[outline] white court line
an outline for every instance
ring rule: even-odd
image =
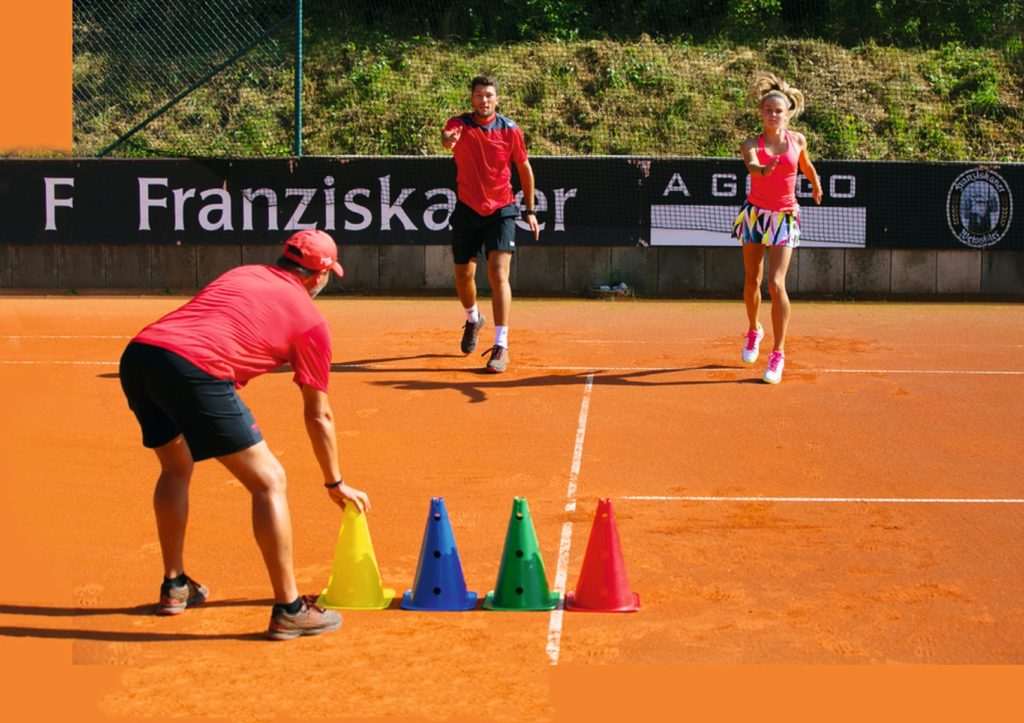
[[[1008,498],[893,498],[871,497],[787,497],[753,496],[648,496],[632,495],[620,497],[625,500],[646,501],[681,501],[704,502],[768,502],[791,503],[843,503],[944,504],[1024,504],[1024,499]]]
[[[11,365],[89,365],[93,366],[97,365],[104,366],[118,366],[120,362],[110,361],[92,361],[70,360],[0,360],[0,364]]]
[[[3,339],[13,339],[17,340],[28,339],[60,339],[64,340],[83,339],[129,339],[134,337],[123,335],[5,335],[0,337]]]
[[[791,368],[791,374],[809,373],[824,374],[871,374],[894,375],[900,374],[958,376],[1024,376],[1024,370],[950,370],[878,369],[818,368],[797,368]],[[626,366],[620,367],[593,365],[585,366],[541,366],[517,365],[516,369],[539,371],[560,371],[597,373],[604,372],[678,372],[733,372],[740,373],[748,371],[739,367],[724,367],[713,369],[666,367],[654,367]],[[0,365],[116,365],[117,361],[40,360],[0,360]],[[334,363],[333,367],[343,369],[392,369],[400,370],[404,367],[399,363],[376,363],[356,364]],[[460,369],[439,367],[434,371],[443,372],[456,372]]]
[[[561,603],[551,612],[546,650],[551,665],[557,665],[560,653],[560,645],[564,611],[564,599],[567,583],[568,568],[572,536],[572,522],[568,519],[563,525],[560,542],[557,566],[553,589],[561,594]],[[565,511],[569,513],[575,512],[578,476],[580,472],[591,393],[593,386],[593,372],[586,379],[581,405],[571,468],[567,487]]]
[[[884,369],[849,369],[827,368],[810,368],[802,370],[798,368],[792,371],[799,373],[800,371],[816,373],[851,374],[914,374],[937,375],[1024,375],[1024,370],[1017,371],[1011,370],[918,370],[906,369],[902,370]]]
[[[620,338],[610,339],[592,338],[559,340],[559,343],[572,344],[603,345],[627,345],[694,346],[706,346],[714,344],[724,345],[733,343],[731,338],[716,337],[712,338],[687,337],[675,339],[626,339]],[[131,339],[131,335],[0,335],[0,339],[21,340],[43,339],[54,340],[101,339]],[[939,344],[927,345],[928,349],[975,349],[977,344]],[[985,346],[991,349],[1024,349],[1024,344],[998,344]],[[350,343],[355,340],[349,339]]]
[[[793,374],[806,373],[865,374],[914,374],[937,375],[1001,375],[1024,376],[1024,370],[925,370],[903,369],[857,369],[801,368],[790,368]],[[713,369],[703,369],[668,367],[619,367],[592,365],[588,366],[529,366],[517,365],[518,369],[528,369],[554,371],[601,371],[644,372],[726,372],[730,371],[741,372],[748,370],[737,367],[724,367]]]

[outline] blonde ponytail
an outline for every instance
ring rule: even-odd
[[[756,107],[760,108],[764,100],[769,97],[779,97],[787,101],[791,113],[790,118],[795,118],[801,114],[804,109],[804,97],[802,92],[773,74],[769,73],[762,73],[756,76],[749,89],[748,95]]]

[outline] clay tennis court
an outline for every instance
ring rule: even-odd
[[[444,497],[469,589],[483,595],[494,588],[513,497],[526,496],[550,583],[561,592],[576,586],[598,498],[612,498],[630,584],[642,603],[638,613],[510,612],[414,612],[398,609],[345,612],[341,632],[287,643],[264,642],[270,587],[250,531],[248,494],[214,461],[196,466],[186,551],[187,571],[212,589],[209,603],[172,620],[151,615],[162,571],[150,501],[156,466],[120,393],[116,362],[127,340],[145,324],[182,303],[181,297],[0,297],[0,381],[5,467],[0,494],[0,643],[11,710],[110,720],[215,719],[244,721],[329,719],[590,720],[650,714],[790,711],[790,721],[813,699],[839,716],[914,702],[913,713],[990,720],[1011,715],[1024,661],[1024,444],[1024,305],[795,302],[784,382],[772,388],[738,361],[744,318],[741,302],[517,300],[513,311],[510,370],[502,376],[481,374],[483,358],[458,354],[459,312],[454,299],[328,298],[318,301],[335,334],[332,388],[345,478],[371,495],[368,523],[383,582],[401,594],[412,586],[431,497]],[[242,393],[289,474],[297,576],[304,593],[326,586],[341,515],[323,492],[301,421],[301,401],[287,371],[255,379]]]

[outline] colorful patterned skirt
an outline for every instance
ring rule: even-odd
[[[786,246],[795,247],[799,245],[800,225],[798,208],[791,211],[774,211],[762,209],[745,200],[733,225],[732,236],[745,244],[750,243],[772,246]]]

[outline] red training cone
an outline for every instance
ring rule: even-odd
[[[639,610],[640,604],[638,594],[631,592],[621,551],[620,542],[610,498],[600,498],[589,538],[581,573],[575,590],[567,593],[565,608],[572,611],[593,612],[633,612]]]

